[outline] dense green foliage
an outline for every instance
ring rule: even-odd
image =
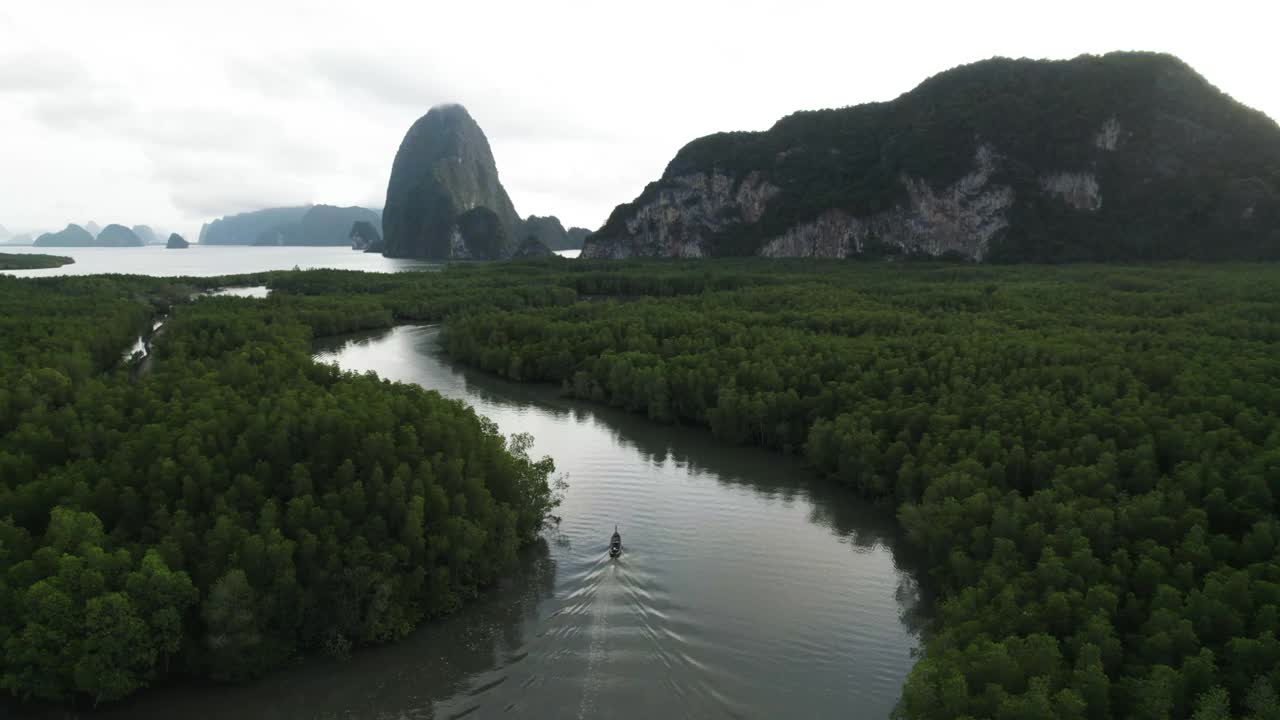
[[[0,270],[11,270],[30,269],[53,268],[74,263],[74,259],[70,257],[42,254],[16,253],[0,253]]]
[[[658,422],[706,426],[721,439],[803,454],[822,475],[894,506],[909,539],[927,555],[939,597],[937,617],[901,698],[903,717],[1275,718],[1280,677],[1280,419],[1280,269],[1266,266],[1002,267],[749,261],[605,263],[547,260],[394,275],[315,270],[241,278],[273,287],[270,299],[207,298],[176,307],[155,341],[155,369],[133,381],[117,359],[157,308],[186,297],[191,288],[139,279],[0,280],[0,571],[4,686],[23,695],[118,697],[170,670],[214,677],[250,675],[300,650],[344,651],[348,645],[395,637],[421,617],[446,610],[489,580],[547,510],[546,472],[463,408],[431,394],[313,365],[306,355],[309,336],[416,321],[447,320],[445,343],[455,357],[514,379],[560,383],[568,393],[646,414]]]
[[[736,185],[753,173],[778,188],[760,217],[716,217],[720,226],[705,251],[713,255],[751,255],[767,240],[834,208],[863,219],[911,204],[912,190],[902,178],[916,178],[940,190],[973,171],[976,146],[987,143],[997,154],[991,185],[1008,186],[1015,196],[1003,231],[993,240],[989,258],[998,261],[1088,261],[1280,257],[1280,129],[1272,119],[1229,98],[1175,57],[1151,53],[1115,53],[1063,61],[992,59],[941,72],[893,101],[791,114],[766,131],[720,133],[697,139],[680,150],[661,177],[632,202],[618,207],[591,242],[626,242],[639,209],[683,176],[712,171],[727,175]],[[1046,173],[1091,173],[1100,187],[1101,206],[1092,211],[1077,210],[1041,187]],[[1098,140],[1108,123],[1115,123],[1114,144]],[[693,201],[712,202],[709,191]]]
[[[314,298],[278,293],[267,301],[215,296],[189,301],[194,285],[221,285],[220,278],[177,281],[125,277],[22,280],[0,276],[0,556],[0,686],[21,698],[115,700],[173,672],[225,680],[255,675],[301,652],[346,653],[352,646],[400,638],[424,618],[450,611],[499,577],[521,544],[533,539],[556,500],[548,484],[551,462],[527,457],[528,437],[505,438],[466,406],[414,387],[342,372],[310,360],[311,336],[388,325],[394,315],[370,296]],[[158,312],[171,308],[167,322],[150,340],[154,357],[143,367],[120,357]]]
[[[935,627],[905,688],[900,712],[909,718],[1165,718],[1276,717],[1280,670],[1280,418],[1280,268],[1252,266],[1001,268],[997,267],[707,262],[573,265],[571,271],[526,269],[526,282],[546,281],[587,294],[625,297],[519,311],[483,310],[453,317],[447,324],[447,349],[457,358],[516,380],[560,382],[569,393],[646,414],[655,421],[708,426],[721,439],[804,454],[816,470],[868,496],[892,502],[911,541],[927,553],[941,598]]]

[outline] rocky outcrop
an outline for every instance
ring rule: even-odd
[[[583,258],[620,258],[637,256],[696,257],[735,255],[842,257],[861,255],[946,256],[972,260],[1029,261],[1206,258],[1280,258],[1280,126],[1223,94],[1175,57],[1148,53],[1116,53],[1067,61],[989,60],[943,72],[891,102],[793,114],[765,132],[721,133],[690,142],[633,202],[619,206],[584,245]]]
[[[1102,150],[1113,151],[1117,149],[1121,135],[1121,127],[1117,118],[1114,115],[1105,121],[1095,136],[1094,141],[1095,147]]]
[[[1057,197],[1070,206],[1078,210],[1095,211],[1102,207],[1102,199],[1098,182],[1094,174],[1087,172],[1060,172],[1041,176],[1040,181],[1041,188],[1046,192]]]
[[[92,247],[96,238],[84,228],[75,224],[68,224],[64,230],[54,233],[44,233],[35,240],[33,244],[42,247]]]
[[[951,255],[980,260],[986,255],[992,238],[1009,224],[1006,215],[1014,199],[1012,188],[990,182],[996,168],[996,157],[990,146],[982,145],[975,154],[973,170],[951,185],[936,191],[924,180],[907,176],[900,178],[908,198],[904,204],[889,211],[858,219],[839,209],[829,210],[813,221],[794,226],[781,235],[765,242],[758,254],[771,257],[846,257],[874,250],[881,253],[935,256]]]
[[[508,257],[512,251],[512,241],[520,230],[521,221],[499,179],[495,161],[485,134],[461,105],[443,105],[434,108],[414,123],[403,139],[392,166],[383,214],[384,254],[391,257],[449,258]],[[477,208],[487,209],[496,219],[502,230],[498,246],[471,247],[459,224],[462,215]],[[493,242],[498,236],[485,225],[488,216],[474,215],[468,221],[471,235],[483,243]]]
[[[383,239],[372,223],[367,221],[357,221],[352,224],[349,234],[349,239],[353,250],[369,252],[382,252]]]
[[[187,249],[190,244],[180,235],[176,233],[171,233],[166,244],[166,249]]]

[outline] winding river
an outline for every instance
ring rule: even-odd
[[[402,327],[330,341],[317,350],[317,359],[419,385],[466,401],[508,433],[531,432],[536,455],[551,454],[569,486],[557,526],[525,554],[508,580],[460,613],[425,626],[401,643],[359,651],[349,661],[306,660],[246,686],[158,688],[104,715],[110,717],[263,720],[314,718],[703,718],[726,717],[765,718],[888,717],[914,658],[921,604],[910,562],[902,555],[890,513],[809,476],[796,461],[767,452],[724,446],[702,431],[656,425],[641,418],[560,398],[554,389],[513,384],[460,368],[441,355],[436,327]],[[626,551],[615,561],[604,550],[616,522]]]

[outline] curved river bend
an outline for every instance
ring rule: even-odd
[[[403,327],[325,343],[316,356],[341,367],[423,386],[466,402],[496,422],[504,433],[531,432],[536,456],[550,454],[570,486],[559,512],[564,521],[526,554],[507,582],[456,615],[427,625],[399,644],[359,651],[347,662],[308,660],[242,687],[172,688],[151,691],[106,716],[261,719],[522,717],[541,718],[887,718],[913,661],[918,591],[912,574],[895,553],[895,524],[886,509],[868,507],[837,487],[814,481],[794,460],[758,450],[726,447],[700,431],[652,424],[644,419],[559,398],[553,389],[516,385],[462,369],[441,356],[436,327]],[[619,560],[608,559],[605,546],[617,522],[626,548]]]

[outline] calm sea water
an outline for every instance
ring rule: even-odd
[[[26,277],[119,273],[158,276],[212,276],[277,270],[327,268],[385,272],[423,269],[439,265],[434,261],[386,258],[380,255],[353,251],[347,247],[289,247],[205,246],[193,244],[189,249],[171,251],[163,246],[120,248],[52,248],[25,246],[0,246],[0,253],[40,253],[73,257],[75,263],[57,268],[11,271],[7,274]],[[579,250],[558,253],[567,257],[576,257]]]
[[[910,562],[900,553],[892,515],[810,475],[793,460],[762,451],[724,446],[703,432],[657,425],[640,418],[562,399],[554,389],[513,384],[460,368],[441,355],[434,327],[404,327],[328,342],[317,352],[320,360],[422,386],[468,402],[507,433],[531,432],[537,455],[551,455],[570,486],[559,513],[564,520],[527,553],[504,584],[459,614],[425,626],[401,643],[359,651],[347,662],[308,660],[245,686],[158,689],[106,714],[110,717],[269,720],[316,718],[717,718],[884,718],[890,713],[912,661],[921,604]],[[617,561],[607,558],[607,541],[617,523],[626,549]]]

